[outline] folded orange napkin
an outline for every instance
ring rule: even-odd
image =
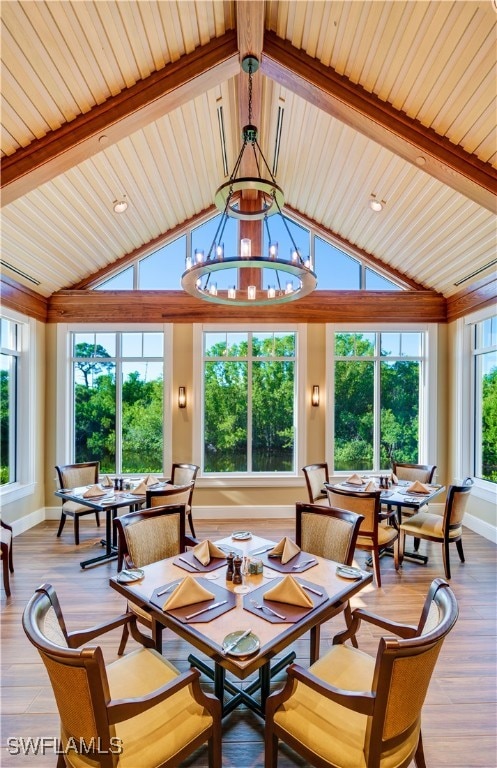
[[[86,498],[98,497],[104,495],[105,495],[105,491],[98,485],[92,485],[83,493],[83,497]]]
[[[377,487],[375,481],[372,479],[367,482],[367,483],[364,488],[364,491],[370,492],[371,491],[376,491]]]
[[[357,485],[362,485],[365,483],[364,482],[358,474],[355,473],[353,474],[347,478],[346,482],[350,484]]]
[[[431,492],[429,488],[424,484],[419,482],[420,481],[416,481],[410,485],[407,489],[408,492],[421,493],[428,494]]]
[[[398,483],[398,478],[396,474],[392,472],[390,478],[392,483],[397,485]]]
[[[302,550],[292,540],[285,536],[268,554],[270,556],[277,556],[281,555],[281,563],[284,564],[297,555]]]
[[[183,580],[174,590],[162,606],[162,610],[169,610],[193,604],[214,598],[214,594],[200,585],[196,579],[191,576],[187,576]]]
[[[221,550],[213,543],[210,540],[206,540],[195,546],[192,550],[194,556],[202,565],[206,566],[209,564],[212,557],[217,558],[226,558],[226,553]]]
[[[113,487],[113,482],[109,476],[107,474],[101,483],[102,487],[111,488]]]
[[[287,575],[279,584],[266,592],[263,597],[264,600],[269,600],[305,607],[313,607],[313,603],[300,584],[291,575]]]

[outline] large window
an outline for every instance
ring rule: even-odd
[[[472,331],[473,339],[473,390],[474,394],[473,409],[474,435],[474,465],[473,474],[478,478],[496,483],[497,479],[497,316],[492,316],[474,324]]]
[[[0,453],[1,453],[0,482],[2,486],[17,481],[17,442],[19,411],[18,379],[21,350],[22,326],[15,321],[1,317],[1,346],[0,393],[1,425]]]
[[[203,331],[203,473],[296,473],[296,421],[297,355],[298,335],[296,331],[244,331],[229,332]]]
[[[333,337],[334,426],[333,442],[334,470],[339,471],[379,471],[390,467],[392,461],[418,463],[422,460],[421,452],[422,432],[420,415],[424,412],[423,405],[424,395],[425,333],[418,331],[392,331],[386,332],[358,332],[336,331]]]
[[[99,460],[101,472],[124,473],[159,472],[163,470],[164,435],[164,334],[160,332],[73,332],[71,336],[73,395],[73,413],[74,435],[73,455],[76,462]]]

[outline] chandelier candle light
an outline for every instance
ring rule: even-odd
[[[242,61],[242,70],[249,75],[249,105],[248,124],[243,127],[243,144],[229,180],[221,185],[215,193],[215,204],[222,213],[213,241],[207,254],[200,250],[196,251],[193,258],[188,255],[181,281],[183,289],[191,295],[214,303],[230,305],[267,305],[292,301],[308,294],[315,289],[317,282],[310,258],[303,259],[282,213],[284,195],[268,165],[257,140],[257,129],[252,123],[252,76],[260,66],[256,57],[246,56]],[[268,256],[252,254],[252,241],[246,237],[240,240],[239,255],[225,255],[223,241],[223,234],[228,217],[248,221],[262,220],[266,229],[269,245]],[[243,289],[232,286],[225,290],[218,290],[215,280],[215,272],[237,269],[239,276],[243,269],[255,269],[274,272],[275,283],[264,290],[255,285],[249,285]],[[279,215],[293,245],[288,259],[282,258],[278,251],[278,244],[271,239],[268,219],[275,214]],[[248,147],[252,148],[258,173],[257,177],[238,177],[243,154]],[[253,210],[244,210],[241,199],[244,192],[257,193],[259,198]],[[261,165],[270,177],[262,176]],[[297,287],[294,286],[293,278],[297,278]]]

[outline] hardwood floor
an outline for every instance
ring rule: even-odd
[[[5,768],[56,766],[56,756],[51,752],[29,756],[11,755],[6,747],[9,738],[56,737],[59,731],[59,721],[47,674],[37,653],[25,637],[21,624],[22,611],[35,588],[43,582],[51,582],[57,590],[69,631],[89,626],[123,611],[123,601],[108,585],[109,576],[115,573],[116,562],[81,571],[79,561],[99,551],[99,533],[89,517],[81,523],[81,545],[74,546],[71,526],[67,527],[61,539],[56,538],[57,523],[46,521],[14,539],[14,573],[11,578],[12,597],[7,599],[1,590],[1,631],[2,723],[0,764]],[[452,553],[452,586],[459,601],[460,615],[457,624],[445,643],[434,674],[423,711],[423,735],[428,768],[494,768],[497,763],[496,734],[496,545],[465,529],[463,541],[467,563],[460,565],[455,547]],[[422,541],[420,550],[429,554],[428,566],[406,561],[400,574],[395,573],[392,559],[387,557],[381,561],[383,587],[379,590],[371,586],[356,599],[355,605],[363,604],[375,612],[400,621],[416,622],[428,587],[434,577],[443,575],[441,547]],[[223,767],[230,768],[260,768],[263,764],[263,723],[257,716],[241,708],[228,716],[223,723]],[[294,532],[293,520],[256,521],[251,525],[254,532],[276,540]],[[164,632],[164,654],[180,668],[186,669],[189,647],[169,632]],[[219,538],[227,535],[241,523],[197,520],[196,529],[199,538]],[[361,649],[375,654],[379,630],[364,625],[358,638]],[[120,632],[115,631],[101,638],[107,663],[116,658]],[[322,653],[330,645],[333,635],[343,627],[343,618],[338,617],[322,627]],[[292,768],[308,765],[287,748],[281,747],[278,768]],[[293,646],[300,664],[308,665],[308,639],[304,637]],[[203,768],[207,765],[206,750],[202,749],[183,765]],[[363,566],[366,553],[358,552],[357,562]],[[135,647],[130,640],[126,651]]]

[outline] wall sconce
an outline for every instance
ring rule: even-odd
[[[178,390],[178,407],[181,408],[186,408],[186,387],[182,386],[180,386]]]
[[[311,398],[312,406],[317,407],[319,406],[320,400],[319,385],[314,385],[312,388],[312,394]]]

